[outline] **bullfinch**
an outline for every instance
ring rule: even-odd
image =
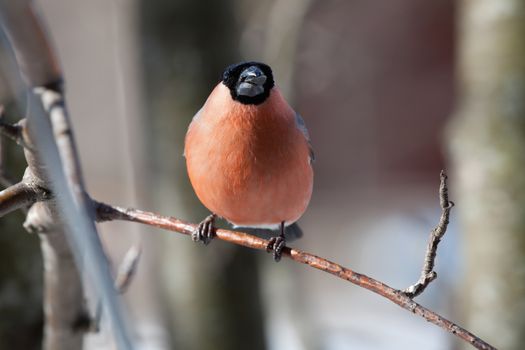
[[[193,240],[207,244],[213,237],[215,230],[215,220],[218,215],[237,227],[258,228],[280,231],[278,235],[270,239],[267,251],[273,252],[274,261],[279,261],[286,242],[285,233],[304,213],[310,201],[313,185],[313,171],[312,164],[314,157],[308,132],[302,118],[288,104],[275,84],[271,68],[265,64],[257,62],[242,62],[226,68],[219,83],[213,90],[203,106],[193,118],[186,135],[184,151],[189,178],[198,199],[213,213],[202,221],[192,236]]]

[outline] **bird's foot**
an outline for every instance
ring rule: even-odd
[[[209,244],[214,237],[216,229],[215,224],[216,214],[211,214],[204,219],[197,227],[192,234],[192,240],[195,242],[201,242],[205,245]]]
[[[286,244],[286,240],[284,234],[284,222],[282,222],[281,225],[281,230],[280,235],[276,237],[272,237],[269,241],[268,246],[267,244],[266,250],[268,253],[273,252],[273,257],[276,263],[280,261],[282,256],[282,252]]]

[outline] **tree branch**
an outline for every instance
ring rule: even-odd
[[[20,182],[0,192],[0,217],[8,213],[17,209],[23,208],[38,201],[42,201],[51,198],[50,192],[43,188],[35,184],[31,184],[26,182]]]
[[[329,260],[293,248],[285,247],[282,255],[292,260],[331,274],[382,296],[412,313],[421,317],[467,342],[478,349],[495,350],[495,348],[467,330],[415,302],[405,293],[367,276],[353,271]],[[97,216],[97,221],[101,222],[115,220],[135,222],[191,236],[192,232],[199,226],[173,217],[163,216],[155,213],[129,208],[124,208],[93,201]],[[224,241],[250,248],[265,251],[268,244],[268,240],[244,233],[229,230],[219,229],[216,232],[216,237]]]
[[[439,190],[440,204],[442,211],[438,225],[434,228],[431,232],[422,270],[419,280],[414,284],[405,289],[404,292],[408,297],[413,298],[421,294],[432,281],[437,278],[437,273],[433,271],[437,254],[437,248],[448,227],[450,211],[454,205],[453,201],[449,201],[448,197],[447,176],[443,170],[440,172],[440,185]]]
[[[76,349],[81,347],[83,327],[77,327],[79,319],[84,315],[82,285],[76,266],[80,267],[95,285],[94,291],[99,293],[114,333],[117,346],[121,349],[132,349],[131,336],[114,285],[107,258],[104,253],[95,226],[91,203],[86,196],[77,152],[62,88],[62,73],[45,31],[29,0],[13,1],[0,0],[0,24],[3,30],[0,37],[4,44],[11,47],[23,77],[33,93],[28,94],[27,138],[22,134],[25,143],[24,152],[31,173],[39,186],[54,190],[55,200],[37,203],[30,209],[25,225],[28,229],[48,233],[40,235],[45,269],[45,318],[44,349]],[[18,130],[10,129],[11,135],[18,136]]]

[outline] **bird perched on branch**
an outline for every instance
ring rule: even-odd
[[[202,221],[192,236],[194,241],[201,241],[206,244],[212,239],[215,231],[215,219],[218,215],[238,227],[257,228],[279,230],[279,235],[271,238],[266,251],[273,252],[274,260],[279,261],[285,244],[285,230],[297,230],[296,222],[306,210],[312,194],[313,180],[312,164],[314,157],[304,120],[288,104],[275,84],[271,68],[265,64],[257,62],[243,62],[226,67],[221,81],[211,93],[204,105],[193,118],[185,138],[185,153],[188,175],[198,198],[213,213]]]

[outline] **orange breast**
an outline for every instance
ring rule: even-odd
[[[186,136],[185,153],[189,178],[198,197],[208,209],[238,226],[273,226],[283,221],[291,223],[299,219],[307,207],[312,193],[313,173],[309,159],[309,148],[304,136],[295,124],[295,113],[283,98],[277,88],[273,88],[269,98],[259,106],[244,105],[231,99],[229,91],[222,83],[216,87],[191,125]]]

